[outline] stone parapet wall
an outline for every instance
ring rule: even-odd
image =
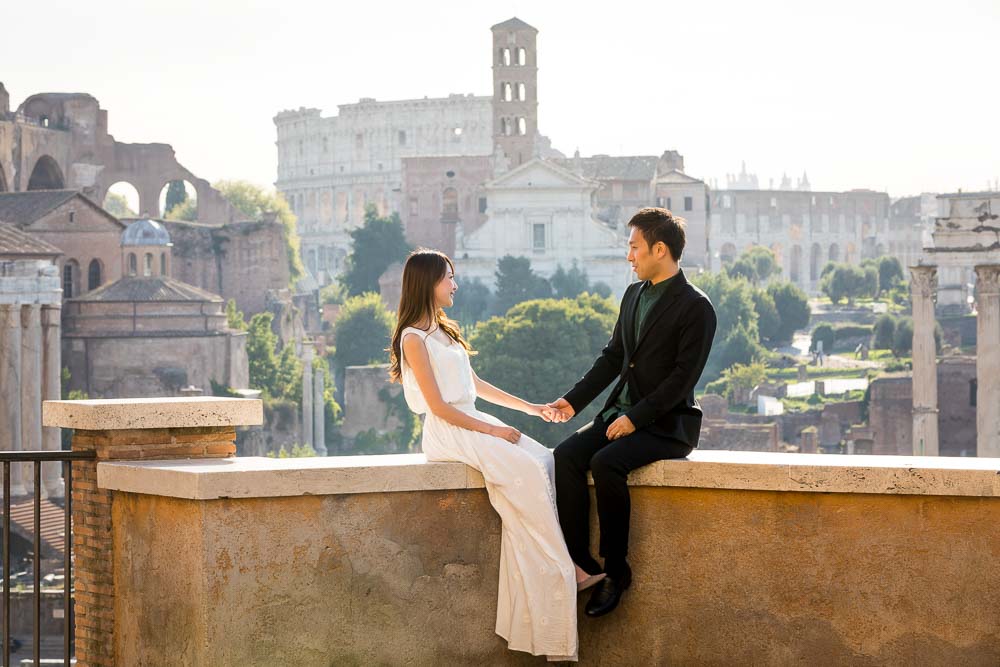
[[[630,555],[636,578],[616,613],[598,620],[580,617],[581,664],[813,664],[920,665],[995,664],[1000,658],[1000,575],[992,555],[1000,551],[999,460],[695,451],[688,460],[658,462],[631,475],[633,510]],[[318,459],[115,462],[98,463],[98,486],[113,491],[114,564],[116,589],[115,646],[119,664],[212,666],[270,664],[279,656],[283,664],[536,664],[541,660],[509,651],[494,631],[501,526],[476,471],[458,463],[427,463],[421,454]]]

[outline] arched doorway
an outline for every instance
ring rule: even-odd
[[[36,163],[29,179],[27,190],[51,190],[62,189],[65,187],[63,175],[59,166],[54,159],[47,155],[43,155]]]
[[[442,205],[441,222],[451,223],[458,222],[459,217],[458,208],[458,194],[457,189],[449,187],[444,190],[442,196]]]
[[[828,261],[834,263],[838,262],[840,257],[840,253],[838,244],[834,243],[829,246]]]

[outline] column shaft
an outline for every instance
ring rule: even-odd
[[[61,400],[61,308],[57,305],[44,305],[41,310],[42,340],[43,355],[42,360],[42,392],[43,400]],[[42,480],[45,491],[51,497],[63,497],[64,487],[61,475],[62,467],[60,463],[43,463]],[[55,451],[62,449],[61,428],[42,426],[42,450]]]
[[[21,370],[20,387],[21,415],[21,449],[25,451],[40,451],[42,447],[41,406],[42,395],[41,391],[42,369],[42,335],[40,315],[41,306],[37,304],[26,304],[21,306]],[[23,463],[22,468],[25,486],[32,487],[32,492],[41,492],[33,488],[33,463]]]
[[[936,360],[934,297],[936,286],[936,267],[930,266],[911,267],[911,285],[913,328],[912,353],[913,439],[912,445],[914,455],[938,456],[939,451],[937,376]]]
[[[21,402],[20,398],[21,386],[21,321],[20,304],[2,304],[0,308],[0,450],[21,451]],[[21,473],[21,466],[15,463],[11,467],[11,496],[22,496],[26,494]]]
[[[318,456],[326,456],[327,452],[325,441],[325,414],[324,391],[324,376],[322,372],[316,372],[314,379],[314,431],[315,449]]]
[[[1000,457],[1000,265],[983,265],[975,267],[977,279],[977,389],[976,406],[977,428],[977,455],[981,457]]]

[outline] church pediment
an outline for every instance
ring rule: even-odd
[[[597,188],[596,184],[573,173],[547,160],[536,158],[502,175],[485,185],[487,189],[528,189],[565,188],[574,189]]]

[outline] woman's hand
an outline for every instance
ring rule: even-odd
[[[529,415],[538,417],[547,422],[554,422],[559,421],[559,412],[545,404],[539,404],[527,403],[524,412]]]
[[[500,438],[514,444],[518,442],[521,437],[521,432],[514,428],[506,426],[493,426],[488,434]]]

